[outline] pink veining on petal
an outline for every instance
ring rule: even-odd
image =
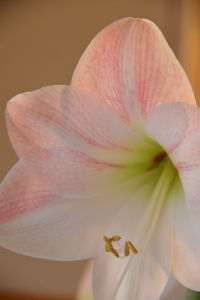
[[[131,151],[128,142],[134,137],[134,132],[125,124],[118,117],[106,104],[101,102],[98,98],[77,89],[64,86],[53,86],[19,95],[13,98],[7,105],[7,125],[11,140],[19,156],[24,153],[29,153],[33,147],[49,148],[54,146],[61,147],[67,147],[93,153],[97,150],[114,151]]]
[[[87,48],[80,60],[74,72],[72,80],[72,85],[76,87],[80,88],[100,97],[102,101],[106,102],[116,111],[117,111],[122,118],[127,121],[128,117],[127,109],[123,102],[123,82],[121,76],[121,51],[123,51],[123,44],[125,40],[127,32],[132,24],[132,18],[127,18],[122,21],[117,22],[117,27],[114,23],[107,27],[95,37],[95,38]],[[84,77],[81,75],[84,74]]]
[[[77,198],[77,193],[81,198],[87,197],[87,190],[90,189],[92,194],[97,194],[91,190],[96,185],[103,185],[105,190],[113,185],[109,181],[110,173],[117,171],[123,167],[123,165],[106,162],[95,159],[83,153],[66,148],[55,148],[47,150],[36,148],[26,157],[29,161],[19,161],[12,169],[4,180],[1,186],[0,195],[1,202],[0,205],[0,221],[3,221],[18,217],[32,213],[48,204],[63,198],[64,197],[69,198],[73,197]],[[101,187],[99,192],[103,193],[104,191]]]
[[[3,183],[1,187],[0,196],[1,200],[0,207],[0,222],[6,221],[15,217],[21,216],[34,211],[39,208],[47,204],[51,201],[53,196],[48,189],[42,186],[39,182],[33,175],[27,167],[25,168],[21,162],[18,162],[13,168],[7,176]],[[31,190],[29,189],[31,185]]]
[[[195,104],[195,100],[193,92],[185,73],[169,47],[165,39],[157,26],[150,21],[145,19],[138,19],[126,18],[115,22],[108,26],[97,35],[86,49],[77,66],[73,75],[72,81],[72,85],[83,89],[99,97],[111,106],[113,110],[117,112],[121,118],[127,121],[131,117],[132,122],[135,123],[138,113],[145,117],[158,105],[162,103],[173,102],[177,101]]]
[[[159,143],[169,155],[171,157],[176,148],[181,144],[185,137],[186,132],[188,123],[187,116],[185,109],[182,103],[175,103],[166,103],[161,105],[154,110],[148,117],[145,125],[147,134],[153,139]]]

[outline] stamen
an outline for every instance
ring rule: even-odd
[[[135,254],[139,253],[138,252],[134,245],[133,246],[132,242],[128,241],[125,242],[125,247],[124,252],[125,256],[128,256],[129,254],[129,250],[130,250]]]
[[[121,237],[117,235],[114,236],[110,238],[109,238],[105,236],[104,235],[103,239],[105,243],[105,250],[106,252],[110,252],[116,257],[125,257],[129,256],[131,250],[134,253],[132,254],[137,254],[138,252],[138,251],[132,243],[131,241],[125,241],[124,248],[124,256],[120,256],[118,252],[120,249],[120,248],[116,250],[113,246],[112,242],[117,242],[122,239],[121,238]],[[122,245],[121,247],[123,247]]]
[[[110,251],[114,256],[119,257],[119,255],[117,251],[112,247],[111,246]]]
[[[111,238],[109,238],[105,236],[104,237],[103,239],[105,243],[105,251],[108,252],[114,253],[113,254],[114,256],[119,257],[119,255],[117,251],[113,248],[112,243],[114,241],[118,241],[122,238],[118,236],[114,236]]]

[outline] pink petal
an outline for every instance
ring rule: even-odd
[[[80,88],[100,97],[102,101],[106,102],[111,106],[113,110],[117,111],[123,119],[127,119],[128,115],[135,118],[132,114],[140,112],[144,117],[159,104],[169,102],[179,101],[189,103],[195,103],[194,96],[189,82],[182,68],[169,47],[165,39],[157,26],[150,21],[145,19],[140,19],[126,18],[115,22],[108,26],[95,37],[86,50],[81,58],[73,75],[72,85]]]
[[[0,242],[1,246],[19,253],[42,258],[58,260],[75,260],[89,258],[97,255],[103,242],[103,237],[110,221],[121,203],[126,200],[122,186],[116,187],[115,191],[111,191],[102,197],[90,197],[85,193],[81,193],[82,200],[64,196],[69,192],[61,194],[60,189],[56,190],[54,182],[50,186],[43,177],[37,177],[35,172],[31,167],[29,170],[27,165],[20,161],[14,168],[2,183],[0,194],[0,218],[1,222],[0,231]],[[77,187],[80,184],[78,176],[76,180]]]
[[[179,103],[172,103],[170,104],[166,104],[159,107],[154,111],[152,113],[147,120],[146,126],[147,134],[162,145],[163,147],[168,153],[179,173],[186,196],[186,200],[189,206],[198,209],[200,208],[200,156],[200,109],[197,107]]]
[[[61,195],[63,197],[87,197],[92,197],[97,194],[103,193],[121,180],[123,175],[121,171],[124,166],[120,164],[120,159],[126,161],[132,158],[132,150],[126,147],[132,141],[133,133],[115,114],[107,105],[100,102],[94,97],[76,89],[64,86],[54,86],[16,96],[8,103],[7,110],[8,130],[13,144],[20,157],[25,158],[36,177],[44,183],[47,190],[52,193]],[[112,163],[112,161],[118,161],[119,163]]]
[[[133,138],[134,134],[105,103],[103,103],[96,97],[78,89],[73,88],[66,86],[53,86],[15,96],[7,105],[7,117],[8,129],[11,140],[15,149],[19,155],[33,155],[33,152],[37,152],[41,149],[54,149],[52,148],[69,149],[86,153],[92,156],[106,159],[106,154],[112,161],[115,156],[119,157],[124,150],[128,155],[132,154],[131,149],[128,148]]]
[[[29,161],[24,161],[25,169],[16,167],[12,170],[1,185],[1,189],[0,202],[10,197],[18,198],[14,194],[18,194],[19,199],[15,201],[19,201],[26,205],[26,196],[31,198],[33,192],[31,186],[36,180],[36,193],[38,188],[40,193],[41,185],[48,198],[51,195],[58,198],[69,198],[78,199],[91,198],[105,195],[106,191],[110,191],[123,180],[123,178],[126,174],[117,166],[105,163],[99,162],[87,156],[77,152],[63,151],[59,149],[51,149],[51,151],[32,152],[33,156]],[[40,201],[40,195],[36,202]],[[22,192],[24,196],[20,196]],[[38,197],[37,192],[36,195]]]
[[[200,291],[200,235],[200,230],[199,232],[200,224],[200,213],[187,209],[187,208],[184,202],[184,194],[182,197],[178,198],[175,203],[175,229],[174,250],[173,271],[174,275],[178,281],[186,287],[191,289]]]

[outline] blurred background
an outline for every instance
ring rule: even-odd
[[[198,101],[200,101],[200,87],[199,83],[200,71],[200,0],[60,0],[56,1],[50,0],[0,0],[0,138],[1,144],[0,179],[2,179],[17,159],[8,140],[5,129],[4,112],[6,102],[13,96],[22,92],[53,84],[69,84],[72,73],[80,56],[85,48],[98,31],[114,20],[127,16],[144,17],[153,20],[164,33],[169,43],[188,74],[195,92]],[[13,299],[48,300],[74,299],[78,284],[85,266],[87,262],[52,262],[21,256],[0,248],[0,300]],[[177,285],[170,295],[165,299],[184,300],[185,289]]]

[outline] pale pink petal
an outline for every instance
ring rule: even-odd
[[[46,183],[44,178],[36,177],[35,172],[32,168],[28,169],[27,164],[19,162],[3,181],[0,192],[0,217],[1,221],[0,230],[0,242],[1,246],[19,253],[42,258],[60,260],[74,260],[83,259],[95,256],[99,253],[100,246],[103,242],[103,237],[110,221],[121,203],[126,200],[127,196],[122,186],[117,187],[114,191],[107,193],[104,197],[88,198],[87,194],[81,193],[82,199],[75,199],[67,197],[54,187]]]
[[[188,124],[187,113],[184,106],[180,103],[166,103],[168,104],[161,105],[154,110],[148,117],[145,125],[147,134],[154,140],[156,140],[164,149],[169,155],[180,145],[185,136]]]
[[[1,183],[0,194],[0,221],[6,222],[5,221],[31,213],[54,201],[61,199],[74,199],[74,204],[87,199],[92,201],[95,196],[97,197],[101,196],[107,199],[106,192],[108,191],[112,192],[116,182],[114,182],[117,178],[115,173],[114,181],[108,177],[112,174],[107,170],[107,177],[105,172],[97,165],[95,171],[95,165],[90,165],[83,161],[64,155],[68,159],[66,164],[61,158],[61,161],[56,157],[49,158],[49,165],[48,161],[38,160],[38,164],[28,163],[26,161],[20,160],[10,171]]]
[[[200,291],[200,235],[200,212],[196,212],[188,209],[185,204],[184,199],[184,194],[182,197],[177,199],[174,205],[175,211],[175,225],[174,248],[173,271],[174,275],[178,281],[186,287],[191,289]]]
[[[123,181],[123,177],[124,175],[120,168],[117,168],[108,164],[102,164],[92,159],[77,153],[73,153],[56,149],[50,151],[35,153],[33,159],[28,161],[22,160],[12,169],[1,184],[0,195],[0,200],[2,212],[5,210],[9,218],[16,215],[39,208],[50,201],[53,196],[53,200],[62,198],[84,199],[92,199],[95,197],[103,197],[117,185]],[[0,217],[4,219],[4,214]]]
[[[24,215],[41,207],[51,202],[54,196],[46,186],[35,176],[23,161],[19,161],[10,171],[5,178],[1,184],[0,195],[0,221],[3,222],[18,216]]]
[[[198,209],[200,206],[200,133],[200,109],[197,107],[179,103],[163,104],[152,113],[147,120],[146,127],[147,134],[152,138],[161,144],[168,154],[177,169],[183,185],[184,190],[186,194],[186,200],[189,206]]]
[[[124,166],[96,160],[82,153],[69,151],[66,149],[59,149],[55,148],[48,151],[32,152],[32,158],[28,157],[28,162],[38,178],[47,184],[48,189],[64,197],[83,198],[101,196],[105,195],[108,191],[113,189],[117,185],[126,179],[126,169]]]
[[[17,95],[7,103],[7,121],[9,134],[14,147],[19,155],[29,156],[41,149],[62,148],[68,148],[80,152],[86,153],[90,156],[113,160],[115,156],[122,157],[121,153],[126,152],[125,158],[131,154],[131,149],[128,148],[134,136],[134,134],[106,104],[101,102],[96,96],[90,95],[83,91],[66,86],[50,86],[35,91]]]
[[[145,19],[140,19],[126,18],[115,22],[108,26],[95,37],[86,50],[81,58],[73,75],[72,82],[73,86],[78,87],[98,96],[112,107],[112,109],[118,112],[122,118],[126,120],[128,116],[136,118],[138,112],[145,116],[159,104],[169,102],[179,101],[189,103],[195,103],[194,96],[189,82],[182,68],[172,52],[162,34],[156,25],[150,21]]]
[[[54,86],[16,96],[9,103],[7,107],[8,130],[13,144],[18,154],[26,160],[36,177],[44,182],[48,191],[63,197],[76,197],[84,198],[89,196],[93,197],[100,194],[104,194],[112,185],[121,182],[123,175],[123,165],[107,162],[125,156],[124,160],[132,157],[132,152],[124,144],[133,136],[132,132],[106,105],[99,102],[94,97],[76,89],[63,86]]]

